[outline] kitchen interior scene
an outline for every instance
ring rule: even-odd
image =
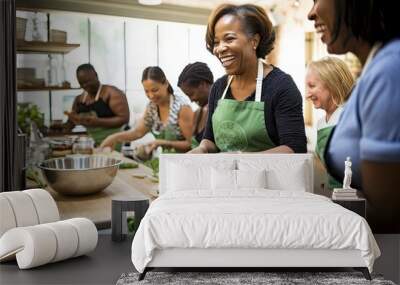
[[[100,83],[114,86],[126,94],[129,107],[129,123],[120,128],[134,128],[142,116],[148,102],[141,80],[143,70],[148,66],[160,66],[176,93],[185,95],[177,85],[179,75],[186,65],[197,61],[207,63],[216,80],[224,74],[223,66],[205,47],[205,37],[207,18],[211,9],[224,1],[164,1],[162,6],[149,6],[134,3],[129,7],[135,16],[127,17],[122,9],[109,9],[111,15],[104,14],[105,1],[98,0],[89,5],[70,7],[63,2],[50,4],[46,1],[17,1],[17,28],[16,32],[17,52],[18,125],[21,132],[27,135],[25,180],[21,181],[23,188],[46,187],[56,199],[63,217],[86,216],[94,220],[100,228],[110,226],[110,197],[126,194],[132,188],[157,197],[158,154],[162,152],[162,147],[155,149],[149,161],[143,146],[155,139],[151,132],[132,142],[125,142],[120,152],[99,149],[84,126],[78,124],[69,130],[65,128],[75,97],[84,92],[77,79],[77,67],[88,62],[95,68]],[[316,123],[324,112],[313,108],[312,103],[304,98],[306,64],[327,54],[326,49],[319,40],[311,22],[306,19],[313,1],[287,1],[265,0],[253,2],[264,7],[273,22],[276,33],[275,47],[267,60],[291,75],[302,94],[308,146],[310,153],[316,148]],[[123,158],[124,162],[119,168],[115,165],[110,166],[113,175],[108,179],[104,173],[93,174],[94,180],[72,176],[76,171],[64,171],[64,167],[88,167],[110,162],[88,160],[87,155],[98,152],[118,160]],[[330,195],[324,183],[325,175],[323,167],[317,165],[315,180],[315,192]],[[348,64],[355,76],[360,72],[360,65],[354,55],[349,54],[341,57]],[[74,165],[65,166],[63,158]],[[92,185],[100,177],[106,181],[98,181],[98,185]],[[196,103],[192,103],[193,111],[199,107]],[[62,168],[58,172],[51,167]],[[84,187],[79,183],[91,184]],[[82,196],[89,193],[96,193],[88,196]]]
[[[59,0],[16,1],[16,30],[17,118],[20,136],[24,139],[24,156],[21,168],[20,189],[42,188],[47,190],[55,200],[62,219],[85,217],[93,221],[99,230],[111,229],[111,201],[125,198],[154,200],[158,195],[159,155],[166,150],[159,146],[149,153],[146,147],[156,138],[150,133],[134,141],[124,141],[119,149],[101,148],[92,133],[83,125],[75,124],[73,128],[66,127],[75,98],[85,92],[77,77],[77,67],[90,62],[96,71],[100,84],[114,86],[125,94],[129,108],[129,121],[120,130],[132,129],[140,123],[149,101],[142,83],[142,71],[149,66],[159,66],[164,72],[175,93],[186,96],[178,84],[180,74],[187,64],[197,62],[207,63],[215,80],[224,75],[225,71],[219,60],[206,49],[205,36],[208,16],[213,8],[226,1],[214,0],[163,0],[161,5],[147,5],[146,1],[104,0],[79,1]],[[308,152],[313,153],[317,142],[317,121],[326,114],[323,110],[314,108],[312,102],[305,98],[305,80],[307,63],[328,55],[326,48],[321,42],[312,22],[307,19],[307,14],[313,4],[313,0],[261,0],[247,1],[235,0],[236,5],[250,2],[264,7],[274,26],[276,37],[274,49],[265,60],[291,75],[303,97],[303,111],[306,130]],[[314,159],[314,193],[331,197],[331,192],[325,182],[327,174],[319,159]],[[361,73],[361,65],[355,56],[350,53],[342,56],[330,55],[341,59],[347,64],[356,79]],[[128,211],[126,232],[134,232],[138,225]],[[194,112],[200,107],[197,103],[191,101],[191,107]]]

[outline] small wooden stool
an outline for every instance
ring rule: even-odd
[[[112,214],[111,218],[112,236],[112,241],[122,241],[126,239],[127,231],[127,218],[126,211],[135,211],[135,220],[137,223],[139,225],[147,210],[149,206],[149,199],[143,199],[139,200],[137,199],[112,199]]]

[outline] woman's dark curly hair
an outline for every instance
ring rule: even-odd
[[[208,50],[213,54],[215,33],[215,26],[219,19],[226,15],[232,15],[238,18],[241,22],[244,32],[250,37],[258,34],[260,37],[260,42],[256,50],[256,54],[258,58],[264,58],[272,51],[275,39],[275,34],[273,26],[264,9],[256,5],[250,4],[239,5],[227,4],[222,4],[215,9],[210,16],[208,22],[206,36],[206,45]]]
[[[209,83],[211,86],[213,83],[213,75],[206,63],[200,62],[197,62],[186,65],[179,76],[177,84],[180,88],[182,84],[188,84],[188,85],[193,87],[197,87],[203,82]]]

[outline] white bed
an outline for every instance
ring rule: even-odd
[[[153,202],[142,221],[134,238],[132,246],[132,261],[137,270],[142,273],[141,279],[149,269],[156,267],[343,267],[361,268],[367,279],[372,270],[374,261],[380,253],[367,222],[360,216],[331,202],[328,198],[313,194],[312,157],[306,154],[287,155],[231,154],[181,155],[162,155],[160,162],[160,197]]]

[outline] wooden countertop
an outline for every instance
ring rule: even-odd
[[[62,195],[56,192],[48,185],[46,188],[55,200],[57,204],[60,214],[61,220],[77,217],[85,217],[93,221],[98,228],[109,228],[111,221],[111,202],[113,198],[122,198],[145,199],[153,200],[157,197],[158,183],[152,181],[148,178],[152,173],[151,169],[139,163],[139,167],[132,169],[119,169],[117,175],[109,186],[101,192],[95,194],[83,196],[68,196]],[[109,155],[121,159],[126,162],[132,162],[132,160],[124,157],[116,151]],[[138,178],[134,176],[147,176],[144,178]]]

